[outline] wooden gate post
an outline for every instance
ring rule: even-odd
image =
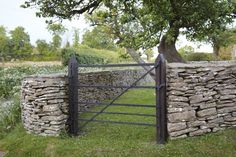
[[[72,56],[69,61],[68,67],[68,71],[69,89],[69,116],[68,123],[69,127],[68,129],[68,133],[75,136],[78,134],[78,64],[75,56]]]
[[[155,66],[156,81],[155,79],[156,85],[156,128],[157,132],[156,136],[157,140],[156,138],[158,144],[165,144],[167,140],[168,135],[167,130],[167,122],[166,95],[166,62],[164,57],[163,54],[159,54],[155,62]]]

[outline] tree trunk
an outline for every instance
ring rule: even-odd
[[[160,43],[158,47],[158,52],[163,54],[166,60],[171,63],[172,62],[180,62],[185,63],[185,62],[176,49],[175,45],[175,41],[167,41],[167,39],[165,35],[162,38]]]
[[[126,50],[127,52],[134,60],[135,61],[138,63],[145,63],[145,62],[133,48],[127,48],[126,46]],[[151,77],[155,80],[155,75],[154,71],[152,71],[149,73]],[[148,71],[152,68],[150,66],[141,66],[147,71]]]
[[[213,53],[216,58],[220,57],[219,56],[220,47],[216,44],[213,44]]]

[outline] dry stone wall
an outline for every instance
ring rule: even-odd
[[[43,135],[53,135],[58,136],[63,129],[65,129],[65,125],[68,118],[68,97],[66,77],[65,75],[53,75],[49,76],[34,76],[25,78],[22,83],[22,94],[21,99],[22,119],[24,127],[29,133],[33,133]]]
[[[211,132],[215,132],[223,129],[227,127],[236,127],[236,62],[219,62],[211,63],[205,62],[203,63],[179,64],[168,64],[167,73],[167,104],[168,132],[171,139],[200,135]],[[65,129],[68,116],[68,77],[63,75],[35,76],[30,76],[25,78],[22,83],[22,120],[25,128],[28,132],[43,135],[51,135],[55,136],[59,135],[61,131]],[[89,73],[84,73],[79,75],[79,85],[101,85],[124,86],[129,85],[146,72],[142,70],[123,70],[121,71],[108,71]],[[104,100],[114,98],[122,89],[115,88],[111,89],[99,88],[86,88],[79,88],[79,101],[84,102],[100,102]],[[90,106],[83,104],[79,104],[79,111],[87,110]],[[141,83],[152,82],[151,77],[146,77]]]
[[[66,124],[68,117],[68,80],[67,76],[63,75],[32,76],[26,77],[22,83],[22,98],[21,102],[22,114],[22,119],[24,127],[29,133],[33,133],[43,135],[51,135],[58,136],[62,130],[66,129]],[[79,74],[79,83],[82,85],[106,85],[121,86],[125,86],[129,85],[145,73],[144,70],[121,70],[119,71],[108,71],[89,73],[85,73]],[[111,89],[99,88],[87,88],[79,88],[79,101],[84,102],[100,102],[104,100],[113,98],[117,94],[123,90],[116,88]],[[90,106],[83,104],[79,104],[79,111],[87,110]],[[146,77],[140,82],[143,83],[152,81],[151,77]]]
[[[83,73],[79,75],[79,84],[82,85],[86,85],[90,86],[94,85],[117,86],[129,86],[142,76],[146,72],[143,70],[123,70],[121,71],[107,71],[99,72]],[[114,98],[119,93],[125,89],[119,88],[105,88],[101,87],[97,88],[91,87],[80,87],[78,92],[79,94],[79,102],[91,102],[95,103],[102,102],[102,101]],[[149,82],[153,82],[153,79],[148,75],[138,82],[138,84],[143,84]],[[86,104],[80,103],[80,109],[78,110],[82,111],[86,110],[92,106],[94,105],[90,104]]]
[[[236,62],[204,62],[202,63],[180,64],[168,64],[167,75],[167,90],[168,130],[170,138],[180,138],[190,136],[200,135],[211,132],[215,132],[223,129],[227,127],[236,127]]]

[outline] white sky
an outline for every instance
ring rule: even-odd
[[[45,19],[41,18],[37,18],[35,15],[36,10],[34,9],[26,9],[20,8],[20,5],[24,3],[24,0],[0,0],[0,25],[2,25],[6,27],[8,31],[13,29],[18,26],[23,26],[28,34],[29,34],[31,39],[31,43],[34,44],[37,39],[44,39],[49,42],[51,39],[51,34],[46,30],[47,24],[45,23]],[[80,32],[80,37],[86,29],[88,29],[89,25],[85,23],[84,19],[81,17],[82,18],[71,21],[65,20],[67,21],[63,21],[63,25],[69,30],[71,30],[74,28],[79,28]],[[190,42],[187,41],[185,37],[181,36],[180,36],[179,40],[177,43],[177,48],[187,45],[193,46],[195,49],[195,51],[206,52],[212,52],[212,49],[210,45],[202,44],[199,48],[199,44]],[[63,37],[63,43],[64,45],[67,40],[71,41],[72,39],[72,32],[70,31],[71,32],[66,32]]]

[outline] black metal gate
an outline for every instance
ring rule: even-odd
[[[162,54],[159,55],[154,63],[130,64],[119,64],[97,65],[78,65],[75,56],[71,57],[68,67],[69,87],[69,113],[68,126],[69,126],[68,130],[69,134],[73,135],[77,135],[80,129],[81,129],[91,122],[105,122],[119,124],[137,125],[142,126],[147,126],[156,127],[156,139],[158,144],[164,144],[167,140],[167,133],[166,100],[166,62]],[[133,67],[135,66],[151,66],[151,69],[149,70],[129,86],[118,86],[96,85],[91,85],[87,86],[78,84],[78,67]],[[125,89],[120,93],[112,100],[108,103],[102,103],[82,102],[78,102],[78,88],[85,88],[83,87],[102,88],[120,88]],[[131,88],[155,88],[156,100],[156,105],[129,104],[118,104],[114,102]],[[133,122],[128,122],[105,120],[100,120],[96,119],[97,116],[104,113],[107,114],[131,115],[138,116],[145,116],[143,117],[152,116],[156,116],[156,124],[141,123]],[[117,112],[106,112],[105,110],[111,106],[118,106],[141,107],[152,107],[156,108],[156,114],[154,115],[137,113]],[[78,111],[78,103],[89,104],[103,105],[102,109],[98,112],[92,111],[85,111],[88,113],[93,113],[94,115],[90,118],[85,119],[83,118],[79,118]],[[155,72],[155,82],[156,82],[155,86],[142,86],[136,84],[141,80],[147,75],[154,70]],[[85,123],[79,123],[83,121]]]

